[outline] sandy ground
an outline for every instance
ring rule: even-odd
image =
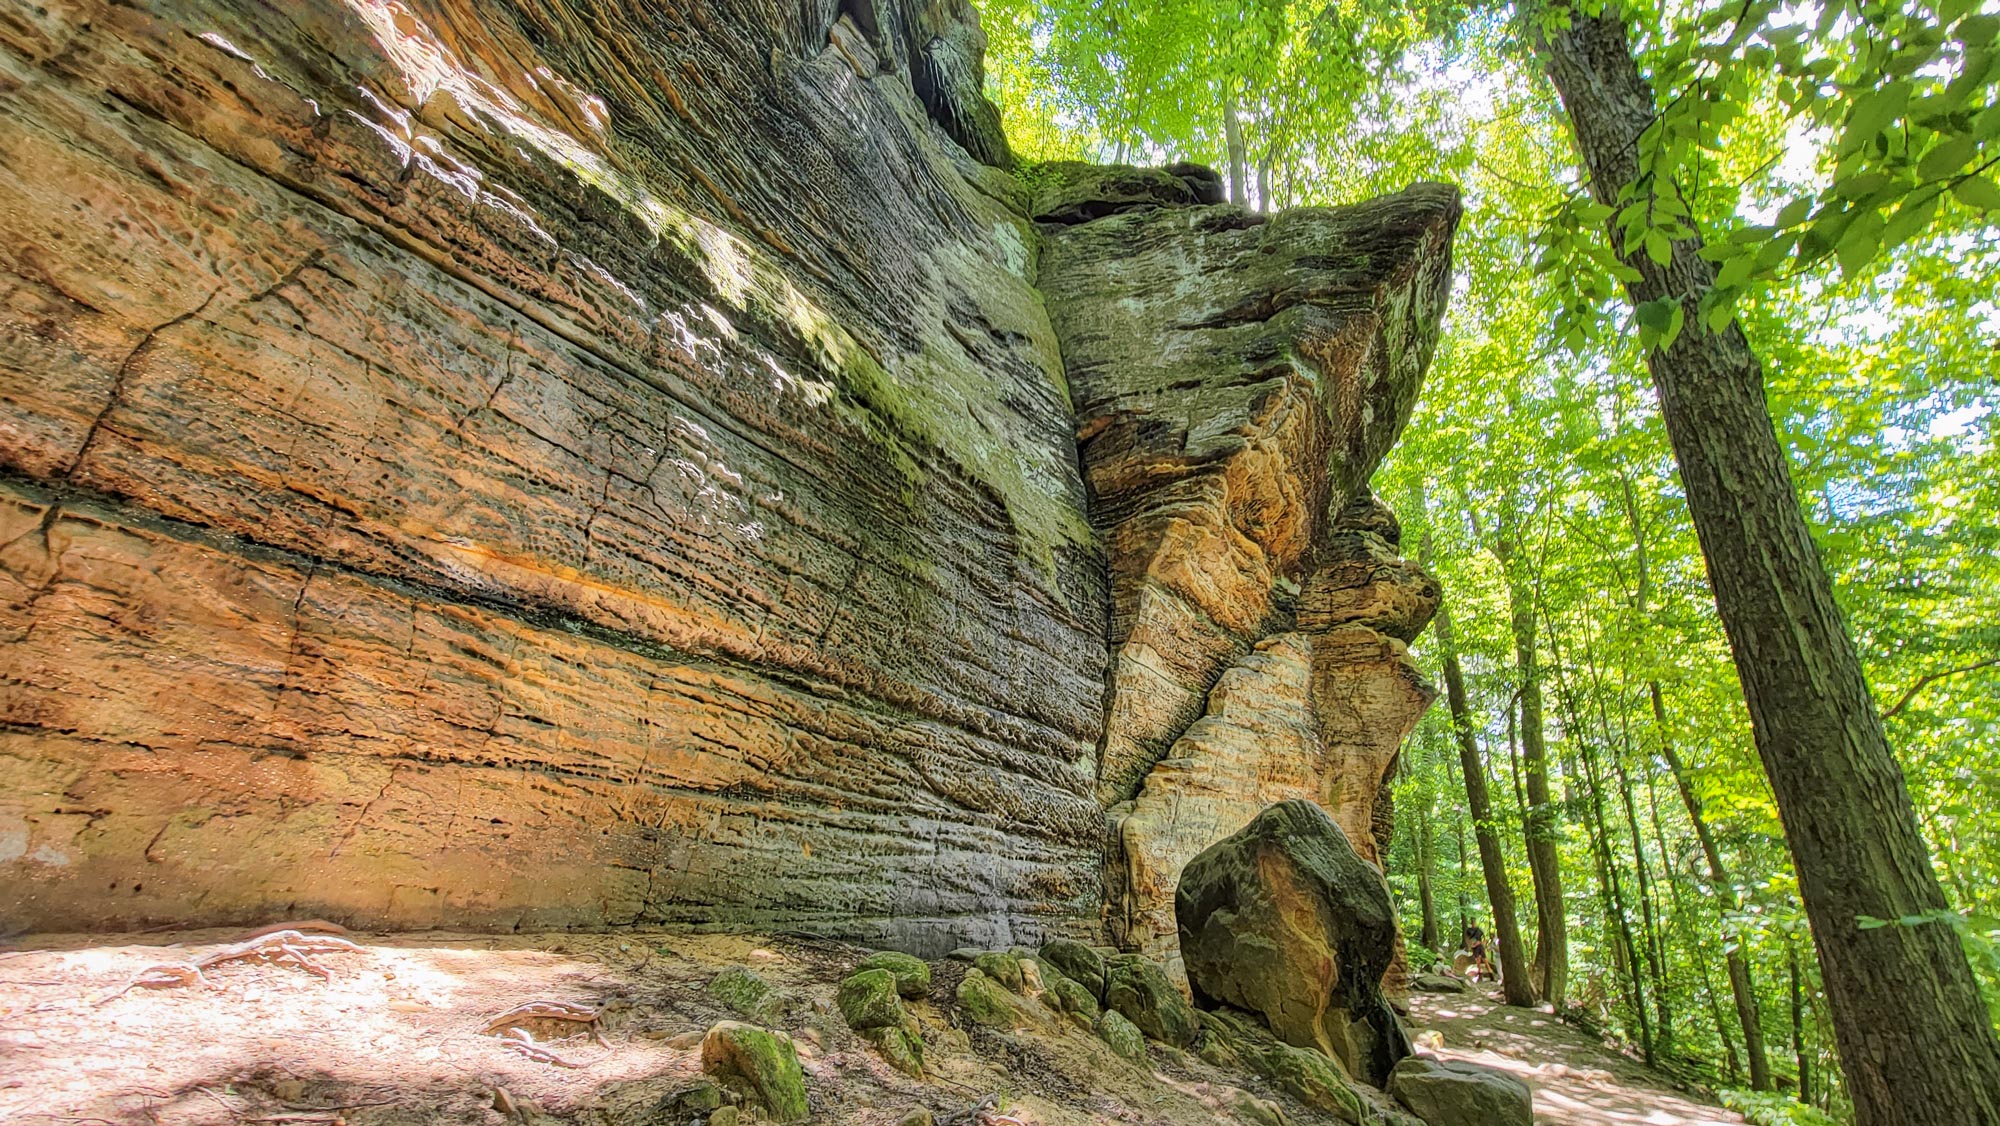
[[[1484,994],[1416,994],[1411,999],[1413,1027],[1436,1029],[1444,1036],[1445,1049],[1437,1054],[1501,1069],[1527,1082],[1534,1091],[1537,1122],[1549,1126],[1741,1126],[1742,1117],[1673,1087],[1670,1080],[1541,1011],[1511,1008]]]
[[[751,966],[792,999],[778,1023],[797,1039],[817,1122],[886,1126],[920,1105],[952,1124],[989,1099],[1026,1126],[1114,1123],[1157,1126],[1234,1121],[1223,1108],[1235,1084],[1256,1084],[1158,1046],[1143,1068],[1116,1058],[1097,1038],[1054,1019],[1034,1036],[954,1027],[946,1000],[965,971],[961,963],[938,962],[932,998],[911,1004],[929,1042],[927,1083],[896,1074],[845,1026],[832,1004],[838,983],[863,952],[831,941],[754,936],[355,934],[360,950],[313,955],[328,980],[292,964],[243,961],[206,969],[207,982],[117,991],[151,966],[209,956],[243,934],[237,930],[146,936],[36,936],[0,953],[0,1123],[104,1123],[188,1126],[282,1122],[398,1126],[438,1123],[622,1126],[677,1126],[690,1117],[660,1109],[661,1100],[700,1080],[699,1034],[716,1020],[737,1018],[706,990],[721,968]],[[560,1062],[530,1059],[482,1030],[495,1015],[534,999],[601,1008],[603,1044],[585,1035],[543,1044]],[[1294,1122],[1316,1119],[1278,1094],[1259,1090],[1283,1103]]]

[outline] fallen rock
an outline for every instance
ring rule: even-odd
[[[867,969],[856,972],[842,981],[835,1002],[850,1027],[858,1031],[882,1028],[899,1027],[907,1018],[898,994],[896,979],[887,969]]]
[[[1018,996],[980,970],[975,969],[967,973],[957,989],[956,998],[961,1013],[972,1022],[986,1027],[1005,1030],[1032,1026],[1038,1022]]]
[[[1252,1015],[1235,1010],[1225,1009],[1202,1014],[1204,1033],[1200,1054],[1209,1061],[1226,1060],[1225,1066],[1244,1067],[1271,1080],[1307,1106],[1332,1114],[1344,1122],[1358,1123],[1364,1120],[1363,1102],[1339,1063],[1316,1049],[1296,1047],[1279,1041]]]
[[[1061,1011],[1081,1016],[1087,1024],[1095,1022],[1101,1010],[1098,999],[1082,984],[1060,973],[1050,974],[1047,985],[1048,991],[1046,996],[1057,999]]]
[[[974,966],[988,977],[1008,989],[1017,992],[1023,988],[1023,979],[1020,959],[1011,953],[997,952],[985,952],[974,958]]]
[[[1469,985],[1464,980],[1450,975],[1428,973],[1415,975],[1410,980],[1410,987],[1420,992],[1439,993],[1462,993],[1468,991]]]
[[[1391,1075],[1387,1088],[1429,1126],[1533,1126],[1532,1094],[1526,1084],[1510,1075],[1469,1062],[1410,1056],[1398,1062]]]
[[[932,975],[929,964],[911,955],[895,951],[880,951],[866,957],[857,965],[857,970],[886,970],[894,976],[897,993],[903,998],[916,999],[927,995],[931,987]]]
[[[1082,943],[1065,939],[1057,939],[1044,944],[1040,952],[1041,958],[1058,969],[1067,977],[1084,987],[1099,1001],[1103,999],[1105,984],[1105,959],[1097,951]]]
[[[1147,1035],[1176,1048],[1184,1048],[1193,1043],[1200,1026],[1193,1010],[1159,964],[1138,955],[1122,955],[1107,961],[1105,1005],[1123,1015]]]
[[[760,1105],[774,1122],[785,1123],[806,1121],[810,1114],[803,1074],[791,1039],[783,1034],[733,1021],[723,1021],[710,1028],[702,1042],[702,1070]]]
[[[860,1032],[861,1037],[871,1043],[891,1066],[904,1074],[921,1079],[924,1075],[924,1047],[921,1035],[913,1020],[907,1018],[898,1026],[871,1028]]]
[[[1381,872],[1361,859],[1339,826],[1314,802],[1294,799],[1271,806],[1239,832],[1202,852],[1184,869],[1175,901],[1182,952],[1195,1001],[1207,1008],[1230,1005],[1259,1015],[1279,1040],[1297,1047],[1315,1049],[1338,1061],[1354,1077],[1379,1087],[1409,1050],[1405,1034],[1379,985],[1399,942],[1392,907]]]
[[[1116,1011],[1104,1011],[1096,1025],[1097,1035],[1119,1056],[1136,1062],[1143,1061],[1146,1057],[1145,1036],[1135,1024]]]
[[[786,999],[760,975],[747,967],[735,966],[724,970],[711,981],[707,990],[709,995],[739,1015],[757,1024],[770,1025],[778,1023],[787,1007]]]

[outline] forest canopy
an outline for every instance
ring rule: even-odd
[[[1528,983],[1577,1021],[1720,1086],[1757,1121],[1880,1120],[1876,1078],[1857,1084],[1839,1065],[1840,988],[1816,952],[1799,873],[1771,745],[1760,748],[1740,669],[1746,626],[1718,612],[1718,536],[1691,512],[1687,449],[1661,404],[1688,356],[1748,357],[1816,560],[1830,584],[1943,899],[1889,919],[1847,910],[1856,950],[1882,932],[1942,932],[1966,957],[1981,991],[1968,1085],[1978,1086],[2000,1000],[2000,627],[2000,301],[2000,103],[2000,5],[1969,0],[1803,5],[1704,2],[1582,9],[1381,2],[982,0],[990,89],[1021,159],[1211,163],[1237,203],[1256,209],[1351,203],[1425,179],[1457,182],[1467,198],[1453,304],[1415,419],[1373,488],[1400,511],[1408,549],[1442,579],[1448,615],[1415,648],[1436,681],[1462,677],[1463,716],[1441,700],[1401,755],[1396,842],[1386,865],[1412,942],[1449,954],[1465,926],[1494,918],[1475,833],[1488,830],[1518,904]],[[1607,126],[1576,82],[1604,58],[1568,52],[1595,28],[1597,45],[1625,43],[1648,101],[1622,153],[1590,147]],[[1491,802],[1482,819],[1467,811],[1466,764],[1480,767]]]

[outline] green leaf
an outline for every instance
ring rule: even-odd
[[[1937,180],[1955,174],[1966,165],[1977,151],[1978,139],[1970,135],[1960,135],[1946,140],[1932,148],[1917,165],[1918,176],[1924,180]]]
[[[1644,248],[1647,255],[1657,264],[1663,267],[1670,265],[1672,254],[1672,245],[1666,233],[1657,229],[1646,231],[1644,238]]]
[[[1799,197],[1788,203],[1778,214],[1774,224],[1782,229],[1796,226],[1805,220],[1811,212],[1815,201],[1812,197]]]
[[[1986,211],[2000,210],[2000,187],[1990,177],[1976,176],[1959,181],[1952,189],[1955,197],[1961,202],[1969,206]]]
[[[1870,212],[1863,218],[1854,222],[1842,236],[1835,250],[1836,258],[1844,275],[1852,276],[1860,272],[1877,254],[1883,229],[1878,213]]]
[[[1664,333],[1672,321],[1678,306],[1676,302],[1663,298],[1642,303],[1635,308],[1635,318],[1641,327],[1655,334]]]
[[[1847,118],[1840,151],[1843,155],[1856,149],[1880,134],[1906,111],[1912,92],[1912,83],[1907,79],[1902,79],[1857,98]]]

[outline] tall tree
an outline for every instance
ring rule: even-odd
[[[1907,790],[1795,494],[1789,465],[1768,411],[1762,368],[1733,318],[1709,331],[1666,331],[1646,356],[1748,706],[1759,752],[1775,792],[1822,966],[1840,1054],[1859,1123],[2000,1124],[2000,1048],[1947,911]],[[1537,47],[1564,106],[1597,203],[1613,208],[1671,200],[1681,215],[1688,209],[1675,185],[1641,175],[1640,141],[1661,110],[1634,59],[1626,26],[1615,10],[1595,15],[1557,9],[1536,20]],[[1630,271],[1625,290],[1635,307],[1670,310],[1671,322],[1699,323],[1716,275],[1698,233],[1634,247],[1610,227],[1615,252]],[[1866,926],[1868,919],[1911,920],[1907,925]]]
[[[1542,675],[1538,652],[1537,617],[1531,577],[1517,534],[1519,517],[1509,512],[1492,547],[1505,576],[1518,682],[1518,711],[1524,803],[1524,837],[1536,903],[1537,941],[1530,969],[1538,994],[1560,1011],[1564,1003],[1569,963],[1567,922],[1558,846],[1558,808],[1550,796],[1543,704]]]

